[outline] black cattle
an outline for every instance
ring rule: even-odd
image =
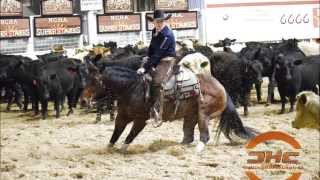
[[[11,108],[11,105],[15,102],[19,109],[22,109],[22,99],[23,93],[21,85],[13,81],[8,80],[4,81],[1,81],[0,79],[0,87],[1,97],[0,102],[7,102],[7,106],[6,109],[8,112]],[[4,91],[4,96],[2,96],[2,94]]]
[[[274,101],[274,81],[272,76],[273,74],[273,65],[274,53],[269,44],[267,44],[259,42],[247,42],[245,47],[239,52],[240,56],[244,56],[247,59],[251,61],[258,61],[262,64],[263,68],[262,75],[264,77],[268,77],[269,80],[268,89],[267,104],[275,102]],[[261,96],[262,94],[261,89],[262,81],[260,82],[256,82],[255,85],[257,95],[257,99],[260,103],[262,99]]]
[[[110,48],[111,52],[111,53],[115,53],[114,52],[117,48],[117,43],[112,41],[108,41],[110,42],[104,42],[104,47],[109,48]]]
[[[25,77],[18,73],[13,73],[15,72],[14,67],[18,66],[21,63],[27,63],[32,61],[30,58],[21,56],[9,55],[0,55],[0,73],[1,78],[0,82],[1,86],[6,87],[8,90],[9,96],[14,94],[15,95],[15,99],[17,103],[21,103],[20,97],[22,96],[21,87],[24,95],[24,106],[23,108],[26,112],[32,90],[28,84],[27,86],[27,81],[24,81],[22,78],[20,79],[16,77]],[[10,108],[10,104],[8,104],[7,108]],[[20,106],[20,104],[17,105]],[[12,96],[11,99],[13,98]]]
[[[295,99],[297,94],[302,91],[307,90],[311,90],[319,93],[316,86],[319,86],[320,68],[320,55],[315,56],[311,56],[296,60],[288,59],[288,56],[280,54],[276,61],[275,74],[275,78],[278,84],[278,88],[281,99],[281,104],[282,104],[280,113],[284,113],[285,109],[286,97],[289,97],[290,105],[290,112],[293,111]]]
[[[38,58],[45,63],[49,63],[55,61],[67,58],[68,57],[61,53],[57,53],[52,52],[45,54],[41,55],[37,55]]]
[[[79,89],[83,89],[85,85],[83,81],[82,73],[80,71],[79,65],[79,61],[75,59],[66,59],[57,61],[46,64],[41,67],[39,72],[40,72],[39,76],[37,79],[36,89],[41,101],[42,107],[42,117],[44,120],[47,116],[47,104],[50,99],[54,101],[54,108],[56,112],[57,119],[60,115],[60,107],[63,103],[66,96],[68,99],[68,106],[69,110],[67,115],[73,114],[73,109],[76,105],[76,100]],[[49,97],[43,96],[49,91]]]
[[[25,96],[24,103],[24,110],[27,111],[27,107],[31,98],[32,104],[32,108],[36,116],[39,112],[38,103],[38,99],[39,97],[35,88],[36,88],[37,82],[37,78],[39,78],[40,70],[39,72],[41,65],[42,67],[42,62],[40,61],[32,61],[26,62],[22,60],[20,60],[17,64],[11,65],[8,70],[8,75],[16,81],[21,84],[24,92],[24,98]],[[46,97],[50,96],[48,92],[44,94]]]
[[[214,59],[210,59],[211,67],[211,71],[214,77],[215,77],[219,80],[231,97],[235,104],[239,104],[237,103],[241,100],[244,107],[244,114],[248,116],[248,108],[250,97],[250,92],[252,88],[253,83],[262,81],[262,73],[263,68],[261,63],[257,61],[250,61],[244,58],[241,58],[234,54],[225,52],[220,52],[218,53],[214,53],[213,58]]]
[[[231,46],[236,40],[237,39],[232,39],[226,38],[223,40],[219,40],[219,42],[212,45],[215,47],[223,47],[223,51],[226,52],[228,52],[233,53],[232,49],[228,46]]]
[[[77,94],[81,93],[77,92],[85,87],[83,74],[81,70],[80,65],[81,61],[74,59],[62,59],[64,60],[45,62],[38,60],[28,62],[24,62],[23,60],[18,61],[18,63],[11,65],[8,71],[10,77],[14,79],[22,85],[26,90],[25,97],[31,97],[33,108],[36,116],[39,112],[39,108],[38,106],[39,100],[42,106],[41,110],[43,119],[47,118],[47,105],[50,98],[55,102],[56,117],[60,117],[60,105],[62,105],[64,101],[65,96],[69,97],[68,98],[69,110],[68,115],[73,112],[73,107],[75,107],[76,97]],[[27,98],[24,103],[25,103],[25,111],[28,105],[29,99]]]

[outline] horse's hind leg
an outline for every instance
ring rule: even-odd
[[[121,148],[121,152],[126,152],[127,149],[129,145],[134,139],[144,128],[146,124],[146,120],[140,119],[135,119],[132,127],[129,134],[125,140],[125,141],[122,147]]]
[[[115,127],[111,138],[109,144],[110,147],[114,145],[122,133],[129,122],[129,121],[125,119],[127,118],[121,113],[119,113],[115,121]]]
[[[194,138],[194,130],[195,126],[197,123],[197,116],[189,116],[184,118],[183,129],[184,135],[183,139],[182,144],[188,144],[193,142]]]

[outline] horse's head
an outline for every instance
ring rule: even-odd
[[[87,66],[89,73],[87,77],[87,82],[81,95],[80,100],[82,106],[87,106],[91,107],[93,105],[93,101],[99,96],[99,94],[105,90],[104,85],[102,80],[102,76],[99,71],[99,69],[89,62],[88,64],[87,62]]]

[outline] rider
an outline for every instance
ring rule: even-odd
[[[176,44],[174,35],[172,31],[165,22],[171,17],[171,14],[167,15],[161,10],[155,10],[153,16],[154,17],[147,16],[147,19],[154,23],[154,28],[152,31],[152,37],[150,45],[148,51],[148,56],[143,58],[145,62],[143,66],[137,70],[138,74],[150,73],[152,77],[151,92],[151,96],[150,103],[153,105],[152,110],[154,111],[158,108],[155,108],[156,103],[155,102],[159,99],[160,95],[161,84],[165,78],[168,70],[174,65],[176,53],[175,48]],[[155,117],[156,113],[152,113],[155,119],[162,118],[156,116]],[[151,70],[154,69],[154,71]]]

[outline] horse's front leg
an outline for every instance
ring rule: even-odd
[[[206,116],[200,109],[199,113],[198,122],[198,126],[200,133],[200,141],[197,146],[196,149],[198,153],[199,153],[204,150],[205,145],[209,140],[210,139],[208,126],[209,118],[210,117]]]
[[[126,117],[121,113],[119,113],[115,121],[115,127],[111,138],[109,142],[109,145],[107,146],[112,147],[114,145],[121,135],[127,125],[130,121],[128,121]]]
[[[97,123],[101,121],[101,119],[103,111],[103,104],[98,102],[97,105],[96,121],[95,123]]]
[[[197,118],[199,117],[192,115],[184,118],[183,127],[184,136],[183,139],[182,144],[188,144],[193,142],[194,140],[194,129],[197,123]]]
[[[257,82],[256,81],[255,86],[257,97],[258,104],[259,102],[260,104],[262,100],[261,95],[262,95],[261,88],[262,82]]]
[[[146,124],[146,120],[148,119],[135,119],[132,127],[129,134],[125,140],[125,141],[121,148],[121,152],[124,153],[126,152],[129,145],[134,139],[144,128]]]

